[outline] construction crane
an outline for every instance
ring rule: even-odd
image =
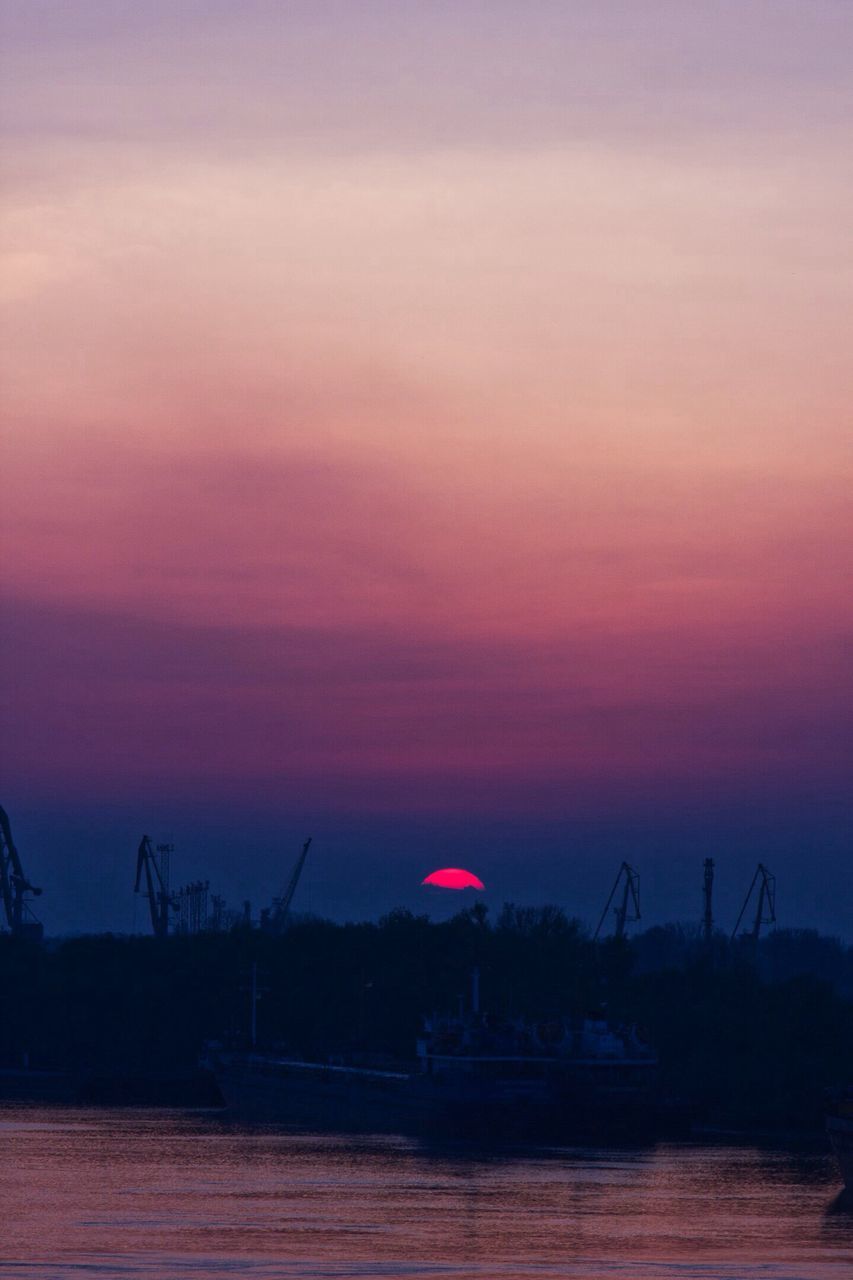
[[[640,920],[639,875],[627,862],[623,861],[595,932],[594,941],[598,939],[621,882],[623,884],[621,901],[613,908],[616,919],[614,934],[615,938],[624,938],[627,924]],[[629,909],[633,912],[629,916]]]
[[[713,920],[712,901],[714,877],[714,860],[707,857],[704,861],[703,902],[702,937],[706,945],[710,945],[713,938]]]
[[[744,934],[754,942],[758,940],[762,925],[772,925],[776,923],[775,903],[776,889],[776,879],[763,864],[759,863],[755,872],[732,934],[732,941],[736,938],[743,918],[757,885],[758,887],[756,910],[751,930]]]
[[[5,810],[0,806],[0,891],[7,924],[11,933],[16,936],[27,936],[40,939],[43,931],[40,922],[35,918],[26,895],[39,896],[43,890],[31,884],[24,873],[19,855],[13,840],[9,819]]]
[[[209,926],[209,912],[208,908],[209,890],[209,882],[199,880],[182,886],[174,897],[174,904],[177,915],[177,931],[182,934],[195,934],[206,930]]]
[[[140,892],[141,879],[144,871],[146,884],[145,895],[148,900],[153,932],[158,938],[167,936],[169,929],[170,911],[175,910],[177,904],[169,889],[169,871],[170,855],[173,851],[173,846],[169,844],[158,844],[155,849],[148,835],[144,835],[138,848],[135,887],[135,893]]]
[[[290,880],[284,893],[281,897],[274,900],[273,908],[268,917],[268,922],[267,926],[272,933],[281,933],[285,929],[291,906],[304,866],[310,845],[312,841],[310,836],[304,843],[293,870]]]

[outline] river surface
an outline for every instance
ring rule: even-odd
[[[853,1275],[853,1213],[839,1200],[840,1180],[831,1160],[820,1152],[801,1155],[745,1147],[666,1144],[643,1150],[558,1149],[488,1153],[448,1148],[429,1150],[406,1138],[349,1139],[344,1135],[304,1135],[230,1126],[211,1112],[0,1108],[0,1280],[164,1277],[189,1280],[378,1277],[510,1280],[532,1277],[723,1280],[849,1280]]]

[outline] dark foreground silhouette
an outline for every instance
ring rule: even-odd
[[[254,970],[257,1043],[314,1059],[344,1055],[349,1061],[411,1060],[422,1017],[435,1010],[455,1010],[468,996],[472,968],[479,968],[483,1008],[537,1019],[604,1009],[608,1018],[640,1023],[659,1053],[663,1083],[700,1124],[751,1131],[803,1132],[821,1129],[825,1089],[846,1085],[853,1071],[853,949],[808,931],[778,931],[757,944],[715,937],[710,947],[686,927],[655,928],[632,939],[595,943],[558,908],[506,908],[493,924],[477,906],[442,924],[399,911],[375,923],[338,925],[322,920],[296,919],[281,938],[247,928],[166,938],[94,936],[38,944],[26,939],[0,938],[0,1097],[28,1088],[23,1066],[51,1097],[71,1089],[76,1096],[108,1102],[213,1102],[216,1092],[197,1066],[205,1042],[210,1039],[248,1043]]]

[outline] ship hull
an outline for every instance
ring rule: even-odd
[[[388,1133],[409,1131],[426,1120],[423,1108],[411,1094],[406,1076],[355,1079],[353,1073],[321,1070],[310,1065],[266,1064],[256,1058],[234,1059],[214,1066],[214,1075],[228,1112],[237,1118],[264,1123],[274,1123],[305,1130]]]
[[[1,1069],[0,1074],[0,1103],[12,1102],[16,1103],[23,1102],[54,1103],[61,1104],[74,1102],[76,1095],[75,1082],[71,1075],[61,1072],[29,1070]]]
[[[585,1083],[572,1088],[565,1081],[559,1091],[544,1082],[519,1089],[513,1082],[437,1078],[416,1072],[379,1072],[268,1059],[253,1055],[235,1055],[212,1066],[228,1112],[237,1118],[312,1131],[399,1133],[434,1139],[510,1140],[543,1143],[574,1140],[645,1139],[659,1135],[665,1125],[664,1111],[646,1090],[597,1090]]]

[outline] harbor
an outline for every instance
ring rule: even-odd
[[[851,539],[853,0],[0,0],[0,150],[3,156],[0,501],[0,1280],[850,1280],[853,1275],[853,871]]]

